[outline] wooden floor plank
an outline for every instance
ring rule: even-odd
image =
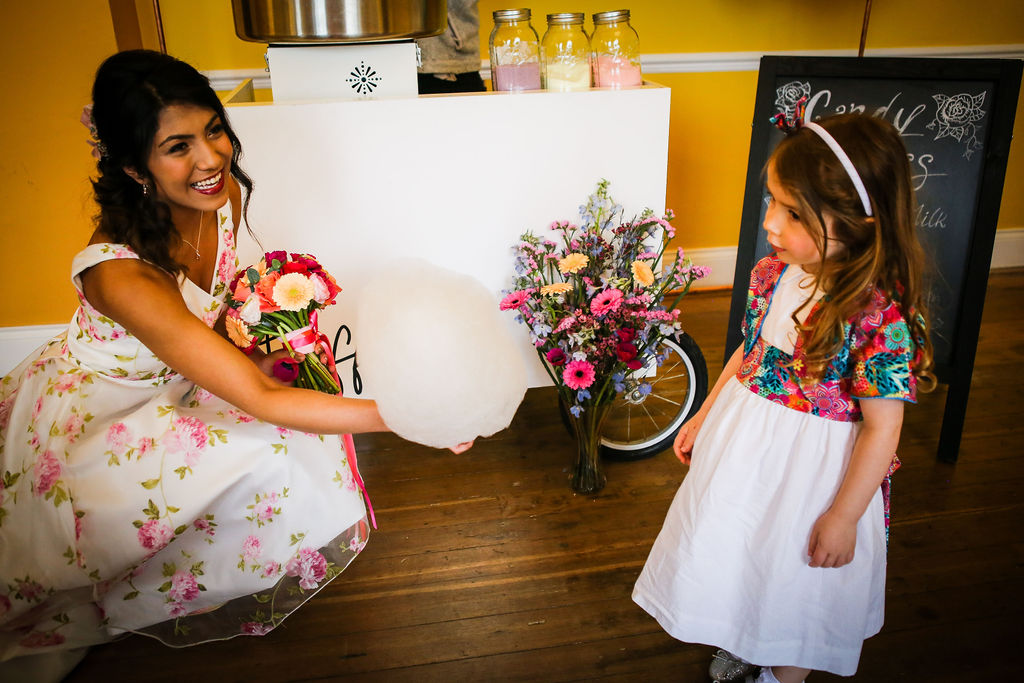
[[[605,463],[609,486],[598,496],[574,496],[566,479],[574,445],[558,419],[556,397],[550,389],[530,389],[511,427],[460,455],[419,447],[387,434],[359,436],[360,461],[381,525],[353,566],[271,634],[262,638],[239,638],[175,651],[139,635],[93,649],[68,681],[367,681],[452,683],[462,681],[705,681],[712,647],[675,641],[629,599],[633,585],[686,469],[667,452],[637,463]],[[904,464],[894,479],[886,622],[880,634],[866,641],[856,681],[952,683],[1020,679],[1018,660],[1005,654],[1018,649],[1024,616],[1024,421],[1018,415],[1024,396],[1024,327],[1019,309],[1024,271],[1003,271],[991,277],[958,463],[938,463],[935,454],[946,395],[943,387],[908,409],[899,451]],[[695,294],[684,301],[684,327],[702,346],[713,378],[721,367],[729,302],[728,291]],[[809,682],[850,680],[814,673]]]

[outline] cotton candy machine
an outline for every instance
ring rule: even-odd
[[[236,34],[243,40],[268,43],[267,58],[275,102],[305,100],[356,99],[417,94],[416,75],[418,52],[414,39],[441,34],[447,26],[447,5],[445,0],[231,0]]]

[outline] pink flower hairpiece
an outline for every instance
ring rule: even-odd
[[[792,117],[787,117],[784,111],[771,116],[769,122],[788,134],[792,133],[802,128],[808,128],[823,140],[843,166],[854,186],[862,203],[865,214],[869,217],[873,216],[870,200],[863,182],[852,161],[833,136],[820,125],[814,122],[806,120],[806,108],[808,97],[803,95],[794,105]]]
[[[79,121],[88,129],[90,138],[86,141],[90,146],[92,155],[97,161],[104,157],[108,156],[106,147],[103,142],[99,140],[97,131],[92,114],[93,104],[84,105],[81,116]]]

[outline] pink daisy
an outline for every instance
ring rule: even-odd
[[[568,387],[574,390],[584,389],[590,386],[594,382],[595,376],[594,366],[590,362],[577,360],[567,364],[563,373],[563,379]]]
[[[623,296],[622,292],[616,289],[608,289],[598,294],[591,302],[590,308],[593,315],[602,315],[617,310],[621,304]]]
[[[510,293],[504,297],[500,303],[500,310],[509,310],[519,308],[525,304],[529,296],[529,290],[518,290]]]

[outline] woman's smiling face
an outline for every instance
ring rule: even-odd
[[[231,171],[232,143],[218,114],[211,109],[189,104],[172,104],[160,111],[157,133],[154,137],[147,164],[157,198],[167,203],[173,209],[179,207],[205,211],[215,211],[228,200],[228,180]]]

